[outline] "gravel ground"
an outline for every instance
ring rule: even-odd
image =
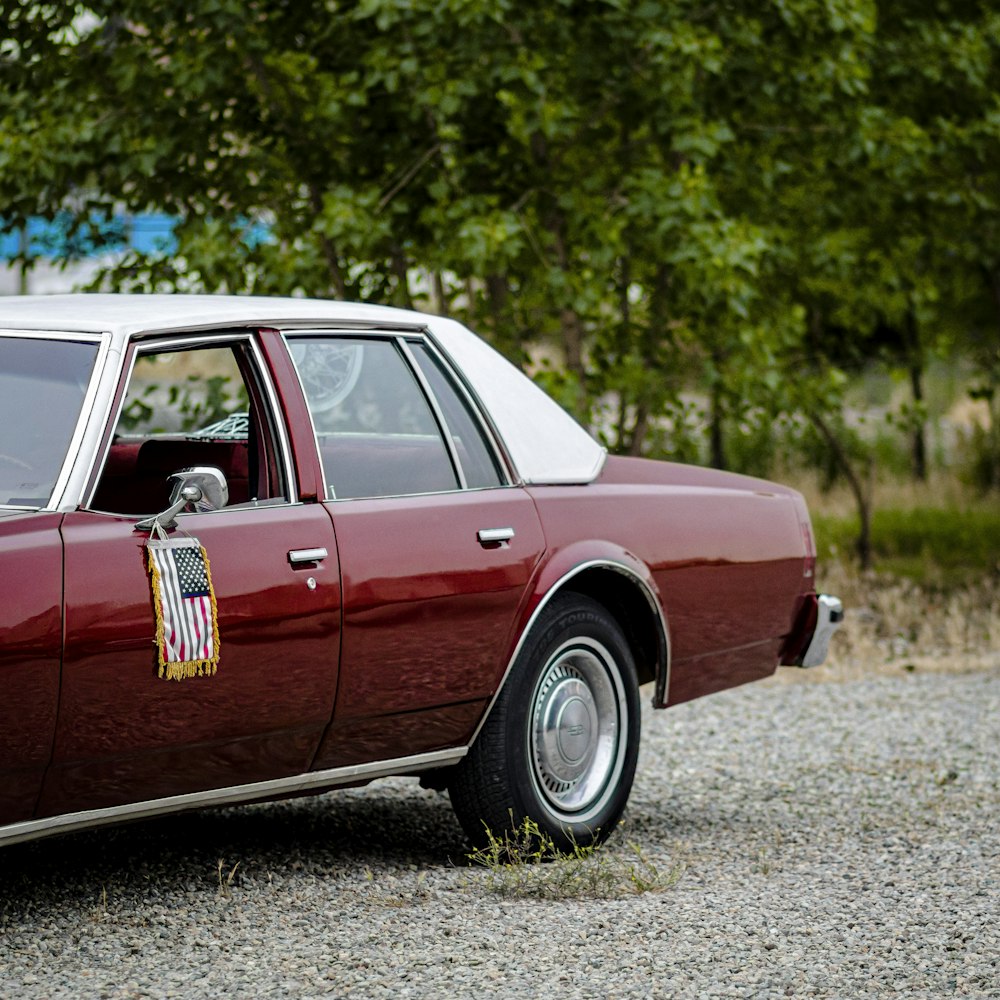
[[[668,889],[615,899],[503,900],[488,889],[485,871],[462,866],[463,840],[446,799],[403,778],[296,802],[214,811],[9,848],[0,851],[0,996],[18,998],[414,996],[707,997],[1000,997],[1000,669],[961,676],[885,677],[839,684],[759,684],[646,716],[640,770],[626,823],[611,849],[624,857],[629,840],[663,871],[682,866],[680,878]]]

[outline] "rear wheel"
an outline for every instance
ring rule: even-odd
[[[477,844],[484,841],[486,827],[498,834],[530,819],[562,849],[599,842],[611,834],[627,802],[635,770],[639,739],[640,719],[636,670],[628,643],[618,624],[602,605],[582,595],[570,594],[556,596],[541,614],[518,656],[499,698],[466,758],[455,768],[449,787],[452,803],[466,832]]]

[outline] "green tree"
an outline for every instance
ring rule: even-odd
[[[722,166],[730,182],[719,187],[753,219],[769,219],[786,259],[772,274],[779,284],[772,291],[805,309],[806,336],[788,352],[786,371],[799,373],[788,383],[854,492],[861,523],[859,551],[863,564],[869,562],[870,480],[867,467],[872,460],[844,417],[844,391],[852,374],[874,359],[906,372],[913,398],[901,416],[911,435],[914,474],[926,476],[922,378],[929,356],[968,346],[970,332],[983,330],[969,316],[982,312],[992,261],[988,232],[997,225],[998,101],[1000,73],[998,16],[985,5],[944,1],[936,5],[855,3],[775,5],[745,16],[746,35],[761,42],[743,50],[747,80],[764,81],[764,88],[731,118],[738,141]],[[981,288],[969,274],[983,274]]]
[[[922,432],[922,372],[929,356],[977,337],[985,393],[996,389],[996,332],[1000,330],[998,14],[972,0],[879,4],[872,0],[770,0],[753,8],[680,0],[297,0],[103,0],[56,4],[0,1],[0,195],[5,229],[20,229],[29,217],[64,218],[71,245],[113,239],[109,221],[125,212],[164,211],[178,216],[175,251],[166,255],[123,254],[99,281],[112,287],[322,295],[417,306],[465,318],[519,364],[549,360],[537,376],[617,451],[697,457],[704,427],[709,461],[733,465],[732,435],[745,423],[765,427],[783,413],[806,413],[853,487],[864,526],[871,515],[864,456],[844,415],[844,393],[852,372],[874,356],[907,372],[915,396],[907,410],[916,472],[927,464]]]
[[[616,447],[640,452],[653,419],[674,405],[681,378],[705,357],[715,408],[736,408],[740,393],[728,386],[727,338],[762,304],[754,283],[769,242],[762,228],[724,209],[711,171],[733,134],[706,104],[709,85],[724,72],[727,40],[698,3],[460,2],[301,2],[293,12],[281,1],[124,2],[82,5],[4,4],[1,189],[8,227],[68,210],[78,231],[92,231],[117,212],[156,209],[179,215],[176,252],[168,257],[125,256],[103,280],[113,286],[323,294],[429,306],[465,315],[517,359],[529,342],[555,345],[561,374],[549,383],[584,420],[611,391],[621,400],[607,435]]]

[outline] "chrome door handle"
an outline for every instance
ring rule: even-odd
[[[514,529],[510,527],[501,528],[479,529],[477,535],[478,541],[483,545],[494,543],[499,543],[508,541],[514,537],[515,533]]]
[[[314,548],[291,550],[287,553],[289,563],[295,565],[305,563],[314,563],[319,562],[328,557],[328,550],[324,547],[316,547]]]

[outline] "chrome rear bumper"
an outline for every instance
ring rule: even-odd
[[[840,626],[843,620],[843,606],[841,600],[835,596],[820,594],[817,598],[817,619],[812,637],[801,659],[801,667],[813,667],[822,664],[826,658],[831,637]]]

